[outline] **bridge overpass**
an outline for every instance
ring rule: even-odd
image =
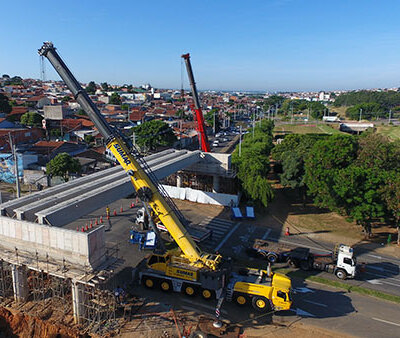
[[[121,198],[126,197],[135,192],[129,178],[121,166],[116,166],[105,170],[67,182],[63,184],[13,200],[0,204],[0,211],[1,215],[36,223],[56,226],[60,227],[73,221]],[[169,149],[162,152],[145,157],[145,159],[158,179],[162,179],[176,172],[192,165],[200,161],[202,152],[198,151],[193,151]]]

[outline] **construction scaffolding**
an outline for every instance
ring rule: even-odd
[[[83,297],[79,298],[81,299],[79,306],[83,308],[83,315],[80,319],[85,332],[91,332],[101,334],[105,333],[107,331],[116,329],[119,325],[119,323],[116,318],[117,302],[116,298],[113,292],[106,289],[103,289],[97,285],[85,284],[82,285],[83,291]]]
[[[11,268],[11,264],[3,260],[0,260],[0,297],[1,301],[3,304],[13,298],[14,293],[13,289],[13,285]]]

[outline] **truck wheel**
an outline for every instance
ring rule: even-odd
[[[278,259],[278,256],[274,253],[269,253],[267,256],[268,261],[271,263],[276,263]]]
[[[270,305],[269,300],[264,297],[254,297],[252,300],[252,304],[253,308],[259,312],[268,312],[271,310],[271,306]]]
[[[171,285],[169,281],[164,280],[164,282],[163,280],[160,284],[160,287],[162,291],[166,292],[170,291],[171,287]]]
[[[184,285],[184,292],[187,296],[191,296],[191,297],[195,296],[196,292],[195,288],[193,286],[189,285]]]
[[[212,291],[207,289],[203,289],[201,292],[201,294],[203,298],[203,299],[208,300],[212,298],[213,294],[213,292]]]
[[[338,278],[343,280],[347,278],[347,274],[344,270],[340,269],[339,269],[337,270],[336,270],[335,274]]]
[[[155,282],[152,278],[148,277],[146,277],[144,281],[144,285],[148,288],[150,289],[154,288],[155,284]]]
[[[142,231],[145,230],[144,227],[144,223],[143,222],[139,222],[138,225],[139,225],[139,229]]]
[[[304,260],[300,262],[300,269],[306,271],[310,270],[310,266],[309,261],[304,261]]]
[[[294,261],[290,259],[288,261],[288,265],[293,268],[298,268],[298,266],[295,261]]]
[[[235,299],[236,304],[240,306],[245,306],[243,305],[247,304],[247,297],[239,294],[239,295],[236,296]]]
[[[189,337],[190,338],[206,338],[208,337],[207,333],[205,333],[201,331],[196,331],[192,333],[191,333]]]

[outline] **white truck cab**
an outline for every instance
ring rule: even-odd
[[[347,277],[354,278],[356,274],[356,259],[354,256],[354,249],[344,244],[340,244],[335,248],[335,252],[337,256],[336,266],[335,273],[338,278],[343,279]]]

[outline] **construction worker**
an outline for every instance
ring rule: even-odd
[[[110,210],[108,205],[106,208],[106,215],[108,219],[110,216]]]

